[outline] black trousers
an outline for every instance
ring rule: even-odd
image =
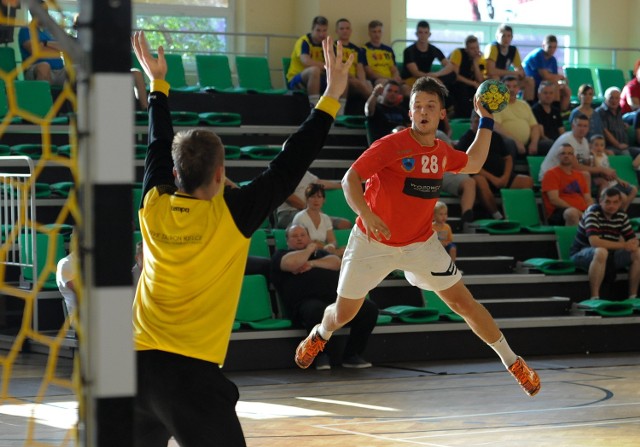
[[[134,428],[136,447],[166,447],[170,437],[174,436],[181,447],[246,447],[242,429],[235,410],[239,395],[236,385],[225,377],[217,364],[176,354],[155,350],[137,351],[137,381],[138,391],[135,399]]]
[[[356,354],[359,355],[365,350],[368,339],[376,324],[378,313],[378,308],[375,303],[367,299],[365,299],[361,308],[355,317],[349,324],[350,330],[350,334],[347,340],[343,355],[345,359]],[[318,299],[307,299],[300,303],[296,312],[293,318],[305,328],[307,332],[311,331],[315,325],[321,322],[326,306],[331,303]]]

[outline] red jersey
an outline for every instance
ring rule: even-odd
[[[393,246],[404,246],[412,243],[426,241],[432,234],[433,209],[439,197],[444,172],[457,172],[466,166],[468,159],[466,153],[455,150],[443,141],[436,139],[434,146],[429,147],[423,146],[412,137],[409,128],[396,133],[388,135],[374,142],[355,162],[352,167],[366,181],[364,197],[371,210],[382,219],[391,231],[391,238],[387,240],[382,238],[383,243]],[[359,216],[356,222],[362,231],[366,231]]]

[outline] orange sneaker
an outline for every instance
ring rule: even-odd
[[[295,359],[296,364],[301,368],[305,369],[309,367],[319,352],[323,351],[327,341],[322,338],[318,333],[319,323],[312,330],[308,336],[298,346],[296,350]]]
[[[522,358],[518,357],[515,363],[508,368],[509,371],[527,394],[530,396],[536,395],[539,391],[541,387],[539,376],[534,370],[530,368]]]

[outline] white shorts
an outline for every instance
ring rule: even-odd
[[[397,269],[403,270],[409,283],[422,289],[436,291],[448,289],[461,280],[461,274],[440,242],[435,232],[426,242],[415,243],[400,247],[388,246],[372,238],[369,242],[366,235],[355,225],[349,237],[348,244],[343,256],[337,292],[340,297],[354,299],[359,299],[365,297],[367,293],[378,285],[388,274]]]

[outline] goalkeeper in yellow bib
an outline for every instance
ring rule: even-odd
[[[410,111],[411,127],[377,140],[354,163],[342,180],[345,197],[358,216],[343,257],[338,286],[336,302],[326,308],[323,319],[299,345],[294,359],[301,368],[308,367],[330,338],[333,332],[345,325],[356,315],[369,291],[374,288],[394,269],[404,270],[406,279],[413,285],[436,292],[451,309],[463,317],[474,333],[491,346],[528,395],[534,396],[540,389],[540,378],[510,347],[490,314],[483,305],[477,302],[463,283],[460,272],[450,258],[432,228],[434,207],[438,199],[444,172],[477,173],[482,167],[488,154],[494,122],[491,115],[481,104],[476,93],[474,108],[480,117],[479,131],[466,153],[454,150],[446,143],[434,137],[439,123],[446,115],[445,102],[446,88],[435,78],[421,77],[413,85],[410,98]],[[363,194],[362,181],[367,181]]]
[[[269,168],[245,187],[225,190],[224,148],[218,136],[209,130],[194,129],[174,135],[168,104],[169,85],[165,80],[167,68],[162,47],[158,48],[158,59],[152,56],[143,33],[137,32],[132,40],[135,53],[151,82],[149,102],[149,140],[143,182],[143,202],[139,211],[144,250],[142,274],[138,283],[133,309],[134,340],[137,353],[137,394],[135,400],[135,446],[165,447],[172,435],[182,447],[239,447],[246,445],[235,407],[239,397],[237,387],[222,374],[220,369],[225,359],[240,292],[251,236],[269,214],[291,195],[323,145],[339,107],[338,99],[346,87],[348,73],[353,57],[343,62],[341,44],[334,55],[331,37],[323,42],[328,87],[308,118],[285,142],[281,154],[270,163]]]

